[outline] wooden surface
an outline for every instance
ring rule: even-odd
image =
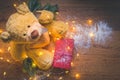
[[[87,51],[87,53],[83,54],[80,51],[79,54],[80,54],[79,57],[75,57],[73,61],[74,63],[74,64],[71,70],[71,73],[68,75],[63,76],[63,80],[76,80],[75,77],[75,74],[78,73],[80,74],[80,78],[78,79],[77,80],[120,80],[120,23],[119,25],[120,17],[120,4],[119,6],[120,1],[118,0],[105,0],[107,1],[101,0],[58,0],[42,0],[43,4],[47,2],[52,2],[50,3],[55,4],[56,3],[60,5],[60,15],[62,15],[63,16],[58,19],[65,20],[63,19],[68,17],[66,16],[72,17],[69,19],[72,19],[80,23],[84,23],[87,19],[91,19],[94,21],[104,20],[104,21],[108,22],[108,23],[113,30],[112,35],[111,34],[112,38],[107,43],[107,48],[106,45],[96,47],[94,46]],[[6,44],[0,41],[0,49],[4,49],[5,52],[1,53],[0,52],[0,57],[3,57],[4,59],[5,60],[0,60],[0,80],[26,80],[28,79],[28,75],[23,73],[22,70],[22,64],[19,62],[14,62],[12,58],[11,58],[9,53],[7,50],[7,46],[8,48],[9,44]],[[1,0],[0,3],[0,28],[4,29],[5,28],[5,24],[10,14],[11,14],[15,11],[12,5],[15,0]],[[47,80],[60,80],[57,78],[53,79],[51,78],[49,79],[44,79]],[[7,59],[9,59],[12,63],[7,62]],[[3,73],[6,72],[8,73],[4,76]]]

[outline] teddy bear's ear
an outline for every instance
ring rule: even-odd
[[[0,39],[4,42],[9,42],[11,39],[10,34],[7,32],[2,32],[0,36]]]
[[[29,12],[30,12],[30,11],[26,3],[24,1],[23,3],[16,7],[17,12],[21,14],[25,14]]]

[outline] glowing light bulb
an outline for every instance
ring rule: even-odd
[[[57,16],[59,13],[60,12],[56,12]]]
[[[72,27],[72,30],[75,30],[75,27]]]
[[[76,79],[79,79],[80,78],[80,74],[78,73],[76,73],[75,76]]]
[[[49,14],[48,16],[47,14],[47,18],[50,18]]]
[[[3,60],[3,57],[0,57],[0,60]]]
[[[30,77],[29,80],[32,80],[34,78]]]
[[[92,23],[92,20],[88,20],[89,23]]]
[[[42,56],[43,54],[43,52],[39,52],[39,56]]]
[[[70,71],[65,71],[66,74],[70,73],[68,72]]]
[[[91,23],[92,23],[92,20],[89,19],[88,22]]]
[[[8,52],[11,48],[12,47],[8,47]]]
[[[62,80],[63,78],[64,77],[59,77],[59,80]]]
[[[70,46],[68,46],[67,49],[70,50]]]
[[[4,52],[3,49],[0,49],[0,53],[2,54]]]
[[[64,23],[68,25],[68,22]]]
[[[53,53],[56,51],[53,49],[52,52]]]
[[[90,33],[89,34],[90,37],[94,37],[94,33],[92,32]]]
[[[5,77],[7,73],[5,72],[3,72],[3,74]]]
[[[17,6],[14,2],[13,6],[16,7]]]
[[[9,59],[6,60],[9,64],[10,60]]]
[[[27,54],[26,56],[25,54],[25,58],[28,58]]]
[[[72,21],[72,23],[75,23],[75,21]]]
[[[32,67],[36,67],[36,64],[34,63],[32,63]]]
[[[23,2],[24,5],[27,3]]]
[[[51,32],[49,32],[49,35],[51,35]]]
[[[79,53],[77,53],[77,57],[79,57]]]
[[[2,28],[1,30],[0,28],[0,35],[3,31]]]
[[[50,77],[50,74],[47,74],[47,77]]]
[[[60,40],[60,38],[56,38],[56,40]]]
[[[73,38],[73,35],[71,33],[70,38]]]
[[[0,53],[4,52],[2,51],[4,50],[0,49]]]
[[[74,66],[73,62],[71,62],[71,66]]]
[[[87,22],[90,26],[93,22],[90,18]]]

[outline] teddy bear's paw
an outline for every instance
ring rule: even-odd
[[[8,32],[3,32],[2,34],[1,32],[0,39],[4,42],[9,42],[11,40],[10,35]]]

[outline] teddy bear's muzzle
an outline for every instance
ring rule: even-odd
[[[39,34],[37,30],[33,30],[35,31],[32,31],[31,36],[32,39],[34,39],[38,38]]]

